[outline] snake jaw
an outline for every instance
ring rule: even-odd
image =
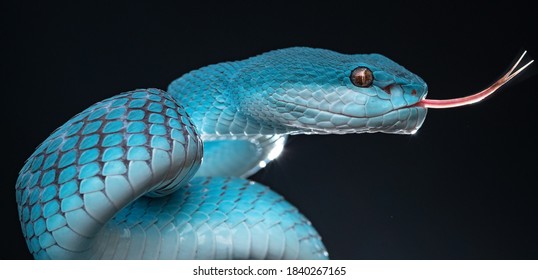
[[[523,71],[525,69],[535,61],[533,59],[520,68],[516,70],[517,67],[527,52],[525,50],[517,61],[510,69],[508,72],[490,86],[480,92],[463,97],[451,99],[442,100],[432,99],[428,99],[424,98],[415,105],[427,108],[433,108],[438,109],[451,108],[469,105],[479,102],[493,94],[496,90],[500,88]]]

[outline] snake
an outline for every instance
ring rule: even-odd
[[[280,195],[269,188],[247,178],[281,155],[288,136],[300,134],[345,134],[368,133],[413,134],[423,125],[428,108],[450,108],[475,103],[487,97],[526,68],[532,61],[517,69],[525,52],[507,73],[485,90],[465,97],[441,100],[425,98],[429,90],[423,79],[381,54],[344,54],[324,49],[304,47],[293,47],[270,51],[245,59],[214,64],[186,73],[171,83],[166,91],[154,88],[127,91],[96,103],[67,121],[38,146],[25,162],[17,179],[15,193],[21,227],[28,248],[34,259],[327,259],[329,255],[320,236],[310,221]]]

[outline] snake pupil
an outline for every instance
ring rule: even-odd
[[[358,87],[368,87],[372,85],[373,81],[373,74],[371,70],[366,67],[357,67],[351,72],[350,79],[353,84]]]

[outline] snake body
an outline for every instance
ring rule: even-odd
[[[30,251],[36,259],[323,259],[329,257],[320,237],[309,221],[279,195],[262,185],[245,179],[278,156],[289,134],[334,134],[376,132],[411,134],[421,127],[426,115],[426,107],[416,105],[428,93],[424,80],[380,54],[348,55],[322,49],[298,47],[273,51],[243,60],[210,65],[186,74],[171,83],[167,91],[155,89],[142,89],[123,93],[97,103],[73,117],[51,134],[28,159],[20,172],[16,185],[16,197],[22,229]],[[369,68],[376,78],[370,87],[358,87],[349,80],[350,72],[358,66]]]

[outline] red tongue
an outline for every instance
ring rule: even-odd
[[[417,103],[418,106],[422,106],[428,108],[450,108],[468,105],[478,102],[489,96],[506,83],[520,73],[535,60],[532,60],[520,68],[516,70],[516,68],[519,64],[526,53],[525,50],[518,60],[506,74],[490,86],[487,88],[477,93],[467,96],[458,98],[442,100],[428,99],[423,99]]]

